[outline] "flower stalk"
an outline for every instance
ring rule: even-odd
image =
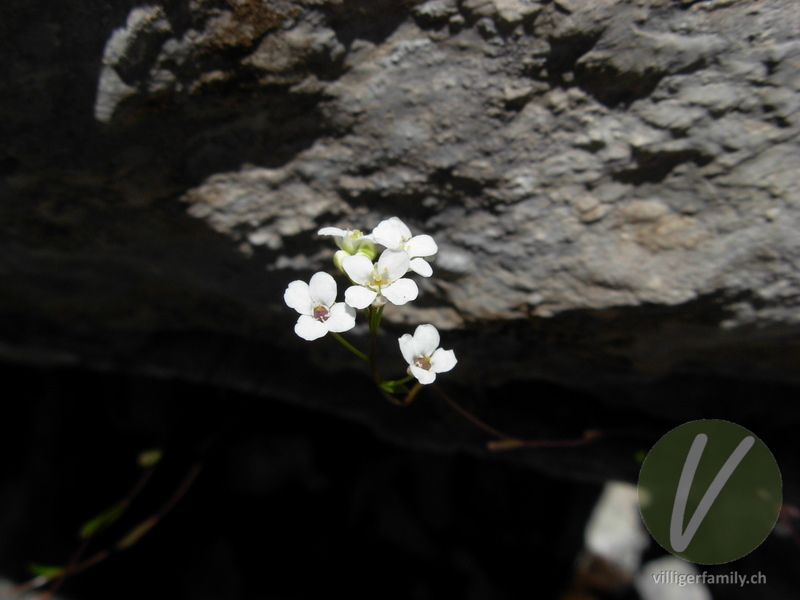
[[[370,359],[367,355],[356,348],[338,333],[334,332],[331,332],[332,337],[335,339],[343,346],[357,357],[362,360],[368,363],[371,363]]]
[[[441,348],[439,331],[431,324],[420,324],[412,334],[406,333],[398,339],[399,349],[407,365],[405,376],[384,381],[378,366],[378,338],[384,309],[388,304],[402,305],[415,300],[420,292],[415,281],[406,277],[409,273],[428,278],[434,273],[429,261],[438,253],[438,246],[431,236],[424,234],[416,235],[396,216],[380,222],[370,234],[357,230],[326,227],[319,230],[319,235],[332,237],[338,249],[333,256],[334,267],[348,278],[349,287],[345,290],[343,302],[336,302],[337,287],[333,277],[325,272],[316,273],[307,285],[304,281],[291,281],[284,295],[285,303],[300,314],[294,330],[300,338],[311,341],[329,334],[351,353],[368,364],[376,387],[386,400],[399,406],[409,406],[425,386],[431,386],[448,405],[474,425],[496,438],[486,444],[489,450],[574,446],[585,444],[597,437],[596,431],[576,440],[546,441],[525,441],[498,431],[465,409],[434,383],[439,375],[451,371],[458,363],[454,351]],[[340,335],[355,327],[356,311],[363,311],[368,325],[370,339],[368,352],[362,352]]]

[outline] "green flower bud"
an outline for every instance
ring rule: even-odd
[[[343,260],[347,257],[351,255],[351,254],[344,250],[338,250],[334,255],[333,262],[337,269],[343,273],[344,271],[342,265]]]
[[[357,244],[357,254],[361,254],[368,258],[369,260],[374,262],[378,254],[376,246],[371,240],[367,239],[360,239]]]
[[[351,230],[347,229],[345,235],[337,239],[337,243],[341,249],[351,255],[356,253],[361,242],[362,232],[359,230]]]

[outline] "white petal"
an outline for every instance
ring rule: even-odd
[[[418,288],[415,282],[409,279],[399,279],[399,280],[381,289],[382,295],[391,302],[396,305],[403,305],[417,298],[418,294]]]
[[[359,286],[350,286],[345,292],[345,300],[346,304],[355,309],[363,309],[370,305],[377,296],[376,292],[367,288]]]
[[[373,263],[366,257],[362,255],[354,255],[342,259],[342,268],[352,281],[359,284],[365,284],[369,282],[373,273]]]
[[[346,231],[342,229],[334,227],[324,227],[318,231],[318,235],[322,235],[327,236],[329,235],[341,237],[348,235]]]
[[[438,347],[440,342],[440,337],[436,328],[430,324],[422,324],[417,327],[414,334],[414,341],[416,352],[419,355],[430,357]]]
[[[438,246],[430,235],[421,234],[414,237],[408,241],[405,248],[411,257],[426,257],[435,255],[438,251]]]
[[[313,312],[313,304],[308,284],[297,279],[289,284],[284,294],[284,301],[289,307],[304,315],[311,315]]]
[[[328,318],[324,323],[328,330],[334,332],[339,333],[347,331],[351,329],[355,326],[355,310],[351,307],[343,303],[335,303],[330,309]]]
[[[397,281],[408,272],[410,260],[408,255],[405,251],[399,250],[385,250],[381,255],[378,261],[378,269],[381,274],[386,270],[390,282]]]
[[[422,258],[413,258],[410,262],[410,269],[414,272],[424,277],[430,277],[433,272],[431,265],[427,261]]]
[[[413,336],[410,334],[405,334],[398,339],[400,348],[400,349],[404,359],[409,365],[413,365],[416,357]]]
[[[400,233],[403,239],[407,240],[412,237],[412,233],[408,227],[400,218],[395,216],[390,218],[389,221]]]
[[[453,350],[446,350],[438,348],[431,356],[430,362],[431,366],[431,370],[437,373],[447,372],[454,368],[457,363],[457,360]]]
[[[309,285],[310,296],[315,305],[321,305],[325,307],[329,307],[334,304],[336,300],[337,288],[336,282],[332,276],[325,272],[318,272],[312,276]]]
[[[392,218],[382,221],[373,231],[370,235],[372,240],[384,246],[388,249],[398,249],[404,240],[402,227],[398,227],[398,220],[396,216]],[[400,220],[400,225],[404,226]],[[407,233],[410,235],[410,231]]]
[[[321,338],[328,332],[328,328],[324,324],[310,316],[306,315],[301,315],[296,324],[294,330],[298,336],[308,341],[312,341]]]
[[[413,365],[409,366],[409,370],[412,374],[420,383],[424,384],[428,384],[433,383],[436,377],[435,373],[432,371],[426,370]]]

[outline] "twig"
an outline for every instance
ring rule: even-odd
[[[71,558],[66,568],[59,573],[50,590],[40,595],[39,600],[46,600],[53,597],[65,580],[68,574],[76,568],[80,563],[80,559],[91,541],[94,537],[98,529],[83,537],[82,542]],[[157,464],[146,468],[127,495],[120,500],[115,506],[121,511],[125,511],[142,490],[150,479]]]
[[[51,575],[40,575],[14,587],[0,592],[0,598],[21,594],[27,591],[40,588],[54,581],[53,587],[39,595],[39,600],[45,600],[51,597],[66,578],[83,571],[105,560],[113,554],[128,548],[136,543],[175,507],[188,491],[203,468],[202,461],[197,461],[192,466],[175,491],[167,500],[160,509],[131,529],[111,547],[99,551],[81,562],[79,557],[83,554],[91,536],[87,537],[73,556],[69,565],[62,570]],[[143,474],[128,496],[122,502],[126,500],[131,501],[137,495],[151,475]]]
[[[579,446],[587,443],[599,437],[601,433],[595,430],[587,431],[583,438],[564,440],[522,440],[505,434],[484,422],[458,404],[436,384],[431,385],[448,405],[475,425],[499,439],[487,443],[487,448],[491,450],[503,450],[523,447],[534,448]]]

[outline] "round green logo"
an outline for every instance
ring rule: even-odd
[[[775,459],[764,443],[750,431],[736,424],[721,420],[697,420],[677,427],[662,437],[646,456],[639,475],[638,490],[640,511],[645,524],[653,538],[668,551],[685,560],[702,564],[721,564],[741,558],[758,547],[772,530],[779,515],[782,499],[782,478]]]

